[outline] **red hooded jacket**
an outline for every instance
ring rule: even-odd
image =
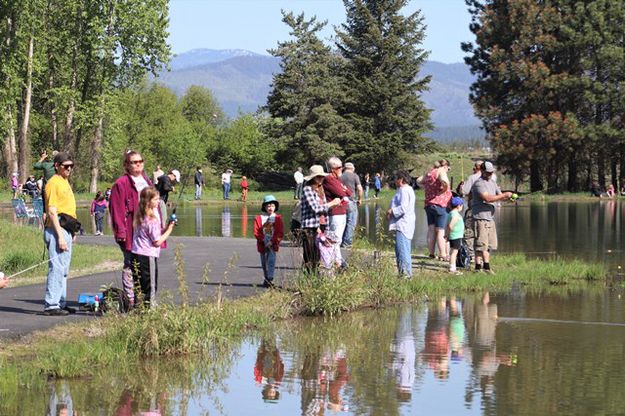
[[[138,207],[139,199],[138,192],[130,175],[127,173],[117,179],[111,190],[111,195],[109,199],[109,210],[111,218],[114,237],[117,241],[125,239],[123,248],[128,251],[132,250],[133,230],[133,221],[135,213]],[[153,186],[150,180],[144,172],[143,176],[149,186]],[[160,247],[165,248],[166,242]]]
[[[272,246],[273,251],[277,252],[279,249],[280,243],[284,236],[284,229],[282,217],[280,214],[274,214],[276,215],[273,232],[271,240]],[[255,219],[254,226],[254,235],[257,240],[257,249],[259,253],[263,253],[265,251],[264,238],[262,219],[261,215],[257,215]]]

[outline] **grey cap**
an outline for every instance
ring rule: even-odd
[[[482,168],[483,171],[491,173],[495,172],[495,168],[491,162],[485,161]]]
[[[347,162],[346,164],[345,162],[344,169],[349,170],[355,170],[355,167],[353,163],[351,162]]]

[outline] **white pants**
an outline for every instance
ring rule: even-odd
[[[342,256],[340,249],[340,246],[342,242],[343,236],[346,226],[346,220],[347,218],[346,213],[342,215],[333,215],[329,217],[329,229],[335,233],[337,237],[337,241],[336,246],[337,244],[338,257],[342,263],[344,262]]]

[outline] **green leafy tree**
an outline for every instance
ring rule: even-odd
[[[352,125],[352,130],[340,143],[345,154],[358,165],[360,170],[372,170],[392,169],[401,165],[403,152],[421,152],[429,141],[421,135],[430,128],[429,113],[421,98],[422,91],[426,90],[430,77],[420,78],[418,74],[428,54],[421,47],[425,34],[425,26],[419,10],[405,17],[401,12],[409,0],[344,0],[348,19],[337,32],[337,46],[346,63],[342,84],[346,89],[346,97],[339,112]]]
[[[261,172],[274,170],[277,146],[263,132],[263,119],[249,115],[243,115],[224,126],[218,133],[218,145],[216,150],[212,155],[211,160],[218,168],[233,168],[245,175],[252,177]]]

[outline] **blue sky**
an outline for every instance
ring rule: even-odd
[[[281,22],[281,9],[298,13],[303,12],[309,17],[316,15],[319,20],[328,20],[328,25],[322,36],[329,38],[333,33],[332,25],[339,25],[345,21],[345,12],[342,0],[170,0],[170,43],[174,53],[181,53],[196,48],[225,49],[243,49],[265,54],[267,49],[275,47],[278,41],[289,39],[286,25]],[[411,13],[420,8],[428,27],[424,48],[431,51],[429,59],[447,63],[462,62],[463,53],[460,49],[460,42],[473,39],[468,27],[470,18],[463,0],[411,0],[406,8],[406,13]]]

